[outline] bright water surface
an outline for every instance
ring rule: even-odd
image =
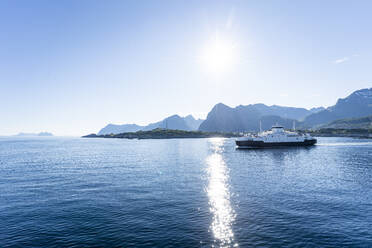
[[[0,247],[212,247],[372,247],[372,141],[342,138],[320,138],[317,146],[310,148],[235,150],[234,139],[198,139],[142,140],[64,138],[0,138]]]

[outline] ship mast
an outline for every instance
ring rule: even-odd
[[[259,123],[260,133],[262,132],[262,124],[261,119]]]

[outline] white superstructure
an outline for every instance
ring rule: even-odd
[[[298,134],[297,132],[285,131],[282,126],[275,125],[268,131],[261,132],[256,135],[253,135],[241,137],[236,140],[236,144],[239,146],[274,146],[278,145],[289,146],[294,145],[292,146],[300,145],[298,146],[305,145],[312,145],[316,143],[316,139],[312,137],[308,134]]]

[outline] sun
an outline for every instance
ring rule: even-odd
[[[204,66],[208,72],[217,75],[231,71],[236,65],[238,59],[237,52],[237,47],[235,43],[231,40],[226,39],[222,39],[217,36],[208,42],[203,49],[202,60]]]

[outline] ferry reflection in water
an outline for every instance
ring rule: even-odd
[[[228,169],[221,154],[223,148],[224,139],[218,138],[210,140],[211,150],[212,148],[212,154],[208,156],[206,161],[208,166],[207,169],[209,182],[206,190],[209,200],[210,210],[213,215],[212,223],[210,227],[215,239],[216,245],[220,247],[228,247],[237,246],[234,240],[234,234],[232,228],[233,223],[235,219],[235,213],[231,205],[230,198],[230,194],[228,182],[229,175],[228,174]]]

